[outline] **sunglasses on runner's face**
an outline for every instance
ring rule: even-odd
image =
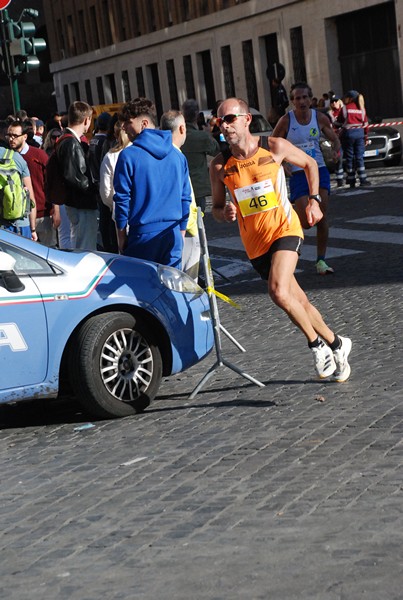
[[[247,116],[247,114],[245,113],[241,113],[239,114],[228,114],[221,117],[217,117],[216,119],[216,123],[220,128],[224,122],[228,124],[232,124],[239,116]]]

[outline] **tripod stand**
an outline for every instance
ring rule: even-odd
[[[241,369],[224,359],[222,355],[221,338],[220,332],[222,331],[242,352],[247,352],[238,341],[221,325],[219,315],[216,298],[214,291],[214,282],[203,220],[200,208],[199,207],[197,220],[199,233],[202,259],[210,306],[212,320],[216,354],[216,361],[203,377],[188,397],[189,400],[193,399],[204,385],[219,367],[227,367],[253,383],[260,387],[266,387],[263,383],[254,378]]]

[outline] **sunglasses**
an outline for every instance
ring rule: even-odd
[[[247,114],[245,113],[242,113],[238,114],[229,114],[225,115],[222,117],[217,117],[216,119],[216,123],[218,127],[221,127],[224,122],[227,124],[231,124],[240,116],[247,116]]]
[[[51,137],[51,139],[58,139],[60,136],[61,138],[61,134],[52,134]]]

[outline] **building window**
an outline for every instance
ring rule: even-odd
[[[117,31],[118,41],[123,41],[128,39],[127,26],[130,31],[130,24],[126,22],[125,18],[120,17],[125,14],[126,8],[123,2],[123,0],[119,0],[117,4],[116,11],[117,19],[115,16],[115,31]]]
[[[85,11],[82,10],[78,11],[78,24],[80,36],[80,44],[83,51],[84,52],[88,52],[88,42],[86,29],[85,24],[85,19],[84,12]]]
[[[63,30],[62,22],[59,18],[59,20],[57,20],[57,30],[59,38],[60,50],[60,55],[63,60],[66,56],[66,48],[64,35]]]
[[[179,102],[177,86],[176,82],[175,67],[173,60],[167,60],[166,63],[168,82],[169,91],[170,97],[171,108],[178,110],[179,108]]]
[[[102,77],[98,77],[96,78],[96,82],[98,97],[98,104],[105,104],[105,98],[103,84]]]
[[[191,55],[187,55],[183,57],[183,63],[186,86],[187,99],[191,99],[196,97],[192,66]]]
[[[129,79],[129,75],[127,70],[123,71],[122,72],[121,78],[123,97],[124,101],[130,101],[131,99],[130,83]]]
[[[78,82],[74,82],[72,83],[72,87],[74,94],[74,100],[80,100],[80,93],[79,84]]]
[[[92,92],[91,83],[89,79],[87,79],[86,81],[85,79],[85,84],[86,100],[88,104],[92,105],[93,103],[93,97]]]
[[[114,73],[110,73],[109,75],[105,75],[105,96],[107,100],[108,104],[109,103],[113,102],[114,103],[118,101],[118,96],[116,90],[115,76]]]
[[[154,6],[152,2],[148,1],[146,5],[146,7],[147,27],[148,31],[156,31],[157,28],[155,15]]]
[[[138,96],[140,97],[144,97],[146,96],[145,89],[144,78],[143,71],[141,67],[137,67],[136,70],[136,77],[138,92]]]
[[[233,73],[231,51],[230,46],[225,46],[221,48],[222,63],[223,69],[224,82],[225,92],[226,97],[235,97],[235,87]]]
[[[64,97],[65,101],[65,106],[67,110],[70,105],[70,96],[68,83],[63,86]]]
[[[302,27],[296,27],[290,29],[290,39],[291,43],[292,57],[294,76],[294,81],[306,81],[307,77],[306,74],[306,70],[303,39]]]
[[[147,68],[149,75],[148,80],[149,82],[151,77],[151,80],[153,89],[153,93],[154,101],[157,113],[157,118],[159,120],[163,112],[161,91],[160,86],[158,67],[158,63],[153,63],[149,65],[148,64]]]
[[[171,4],[170,0],[164,0],[162,8],[163,14],[163,20],[164,26],[172,26],[173,22],[171,10]]]
[[[189,0],[181,0],[180,5],[180,17],[179,21],[181,22],[190,20]]]
[[[110,45],[113,43],[112,32],[111,22],[113,17],[110,13],[108,0],[103,0],[102,5],[102,11],[104,23],[104,28],[106,45]]]
[[[215,108],[216,103],[213,72],[212,65],[210,50],[206,50],[200,53],[201,63],[203,71],[203,75],[206,94],[207,108],[211,109]]]
[[[268,35],[264,36],[265,48],[267,61],[267,65],[269,69],[270,74],[272,74],[271,71],[273,71],[273,65],[279,62],[279,58],[277,36],[276,32]]]
[[[245,76],[246,82],[248,101],[249,105],[257,109],[259,109],[258,95],[257,91],[256,76],[255,71],[253,49],[252,40],[247,40],[242,43],[243,56]]]
[[[201,0],[201,2],[200,11],[202,16],[210,14],[209,13],[209,1],[207,0]]]
[[[90,9],[90,21],[92,25],[92,29],[94,37],[95,43],[95,49],[99,49],[101,46],[99,33],[98,24],[95,6],[91,6]]]
[[[77,54],[76,40],[73,31],[73,20],[71,15],[67,16],[67,26],[68,46],[68,50],[69,56],[76,56]]]

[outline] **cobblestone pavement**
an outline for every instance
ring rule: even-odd
[[[164,382],[160,396],[142,416],[112,421],[93,421],[90,429],[78,429],[89,420],[71,400],[0,407],[2,469],[0,499],[2,597],[11,600],[131,600],[295,600],[400,600],[403,596],[403,442],[402,305],[403,184],[401,168],[388,171],[388,178],[372,173],[373,188],[336,191],[332,198],[329,261],[337,273],[322,278],[313,271],[314,237],[308,235],[297,276],[305,290],[336,331],[353,339],[351,379],[343,385],[315,381],[311,356],[302,335],[268,299],[263,282],[256,279],[238,245],[236,227],[215,224],[207,213],[206,226],[213,266],[217,269],[216,287],[241,305],[240,311],[219,301],[221,322],[247,350],[243,354],[223,335],[223,356],[266,384],[262,389],[225,367],[220,367],[192,401],[187,397],[214,361],[214,354],[188,371]]]

